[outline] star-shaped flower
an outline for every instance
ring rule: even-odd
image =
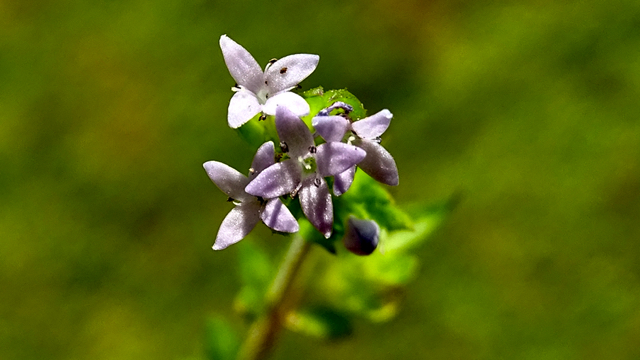
[[[260,112],[270,115],[275,115],[277,105],[287,106],[296,116],[304,116],[308,114],[310,109],[306,101],[300,96],[289,91],[294,88],[314,71],[317,66],[319,59],[319,55],[303,54],[289,55],[266,66],[264,72],[248,51],[225,35],[220,37],[220,45],[226,65],[237,84],[233,89],[235,93],[230,102],[228,110],[228,123],[230,127],[237,128],[241,126]]]
[[[365,151],[355,146],[337,142],[328,142],[315,147],[313,136],[303,121],[286,107],[277,106],[275,122],[278,134],[281,140],[281,146],[286,149],[290,158],[284,161],[273,165],[266,169],[247,185],[246,192],[253,195],[269,198],[290,194],[294,196],[299,193],[302,210],[311,223],[327,238],[331,235],[333,224],[333,209],[331,197],[324,177],[331,176],[341,173],[358,163],[367,156]]]
[[[251,180],[258,176],[260,172],[275,163],[274,158],[275,151],[273,142],[265,142],[257,151],[252,163],[249,178],[224,163],[213,161],[206,162],[203,166],[208,175],[215,185],[229,197],[236,205],[228,214],[223,221],[218,232],[213,248],[215,250],[221,250],[241,240],[253,229],[260,219],[271,229],[281,232],[293,233],[299,231],[299,226],[296,220],[286,206],[276,197],[267,197],[261,198],[246,193],[244,189]]]
[[[317,116],[313,118],[312,124],[318,133],[328,142],[338,142],[342,140],[348,129],[354,134],[348,138],[348,142],[366,151],[366,157],[357,165],[374,179],[382,183],[393,186],[398,185],[399,181],[396,163],[390,153],[379,144],[380,137],[387,129],[393,116],[389,110],[385,109],[373,115],[353,123],[341,116]],[[335,195],[339,196],[348,190],[353,181],[355,173],[355,165],[344,172],[334,176],[334,185],[333,190]]]

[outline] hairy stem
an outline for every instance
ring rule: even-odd
[[[275,340],[282,326],[283,311],[282,306],[288,292],[297,272],[301,265],[305,256],[308,252],[311,244],[299,236],[295,236],[288,250],[275,278],[266,295],[266,312],[256,320],[249,329],[248,335],[239,352],[237,360],[251,360],[264,359],[270,352],[275,342]]]

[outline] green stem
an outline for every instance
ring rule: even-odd
[[[311,243],[306,241],[301,236],[295,236],[273,282],[270,287],[266,295],[266,312],[254,322],[249,330],[248,335],[239,352],[237,360],[253,360],[264,359],[269,353],[282,326],[282,321],[283,311],[282,306],[288,292],[305,256],[309,251]]]

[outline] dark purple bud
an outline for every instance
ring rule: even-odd
[[[329,116],[330,113],[334,110],[338,109],[342,109],[346,115],[352,111],[353,111],[353,107],[350,105],[343,102],[334,102],[332,105],[320,111],[316,116]]]
[[[379,240],[380,229],[377,223],[371,220],[363,220],[350,216],[347,222],[347,226],[343,242],[346,248],[351,252],[357,255],[370,255],[377,247]]]

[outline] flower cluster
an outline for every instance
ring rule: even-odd
[[[333,177],[333,194],[340,197],[351,187],[357,167],[379,182],[389,185],[398,185],[398,173],[394,159],[380,143],[380,137],[389,126],[393,114],[386,109],[366,118],[353,121],[349,115],[354,109],[350,104],[338,101],[318,112],[312,119],[313,133],[301,117],[309,115],[310,107],[305,98],[291,91],[314,71],[320,56],[305,54],[290,55],[278,60],[271,60],[263,71],[248,51],[225,35],[219,40],[225,62],[236,84],[228,109],[228,125],[237,129],[261,113],[260,121],[274,115],[279,148],[278,153],[273,141],[267,141],[258,148],[247,176],[220,162],[210,161],[203,164],[209,177],[229,198],[235,205],[222,222],[213,249],[220,250],[243,239],[261,219],[270,228],[278,232],[293,233],[299,230],[298,222],[285,203],[298,198],[302,212],[313,226],[327,239],[331,236],[334,226],[334,215],[332,197],[326,178]],[[344,241],[348,250],[361,255],[372,253],[378,242],[379,226],[371,220],[361,220],[350,216],[346,225],[348,229]]]

